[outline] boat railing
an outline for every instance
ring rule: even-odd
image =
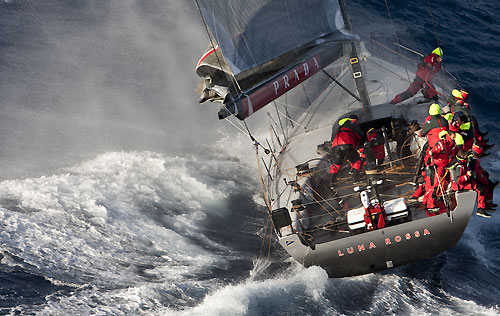
[[[393,47],[378,40],[377,39],[375,33],[370,33],[370,51],[373,55],[382,57],[386,60],[405,67],[409,71],[413,73],[416,71],[416,65],[423,60],[424,54],[399,43],[392,43]],[[452,74],[442,65],[442,71],[435,76],[433,82],[442,89],[449,92],[453,89],[460,86],[456,77]],[[441,95],[441,97],[446,97],[448,96]]]

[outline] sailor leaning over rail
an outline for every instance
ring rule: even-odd
[[[495,208],[499,205],[493,203],[493,198],[494,188],[498,185],[499,181],[492,182],[489,178],[489,173],[481,167],[479,156],[473,151],[468,151],[467,162],[468,169],[472,171],[472,178],[485,186],[486,204],[488,208]]]
[[[463,114],[467,116],[467,120],[461,120],[465,122],[470,122],[470,128],[473,133],[474,139],[472,149],[476,151],[478,146],[482,147],[482,149],[487,150],[495,145],[488,145],[488,140],[484,138],[488,132],[481,132],[479,125],[476,119],[472,114],[470,105],[467,103],[468,97],[468,93],[464,90],[453,89],[451,95],[447,100],[449,112],[452,118],[456,116],[454,119],[451,119],[452,123],[450,126],[451,130],[458,131],[461,125],[457,123],[458,118]],[[446,117],[449,121],[450,121],[450,118]]]
[[[463,90],[453,89],[452,92],[451,96],[448,97],[446,101],[447,101],[447,105],[449,106],[452,113],[461,112],[462,112],[466,115],[471,119],[472,117],[471,110],[469,104],[465,102],[468,98],[468,94],[467,92]]]
[[[450,173],[450,181],[452,190],[456,191],[469,190],[473,190],[477,192],[477,215],[488,218],[492,216],[485,210],[492,209],[493,205],[492,204],[488,205],[486,202],[486,185],[483,184],[475,180],[472,176],[472,170],[469,170],[467,164],[467,151],[460,149],[455,158],[450,164],[448,169]]]
[[[330,187],[333,187],[335,183],[343,161],[345,157],[350,161],[351,169],[353,176],[353,181],[358,181],[361,167],[361,162],[359,153],[357,150],[358,146],[363,143],[365,136],[360,127],[356,124],[358,119],[357,115],[353,114],[346,118],[340,119],[338,123],[339,125],[337,132],[333,138],[331,154],[332,160],[332,164],[329,171],[330,177]]]
[[[458,112],[454,115],[459,117],[454,121],[452,129],[453,130],[461,134],[464,140],[464,150],[468,151],[471,150],[475,139],[474,134],[474,132],[471,126],[471,124],[468,118],[465,114],[461,114],[461,112]]]

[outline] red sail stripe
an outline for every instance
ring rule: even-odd
[[[202,62],[202,61],[216,50],[220,48],[219,47],[218,44],[216,47],[211,49],[202,56],[198,62],[197,65],[198,67]]]

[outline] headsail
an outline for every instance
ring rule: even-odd
[[[344,28],[344,24],[338,0],[289,0],[285,2],[277,0],[197,0],[203,18],[211,33],[213,46],[218,45],[220,49],[214,50],[198,63],[197,74],[206,79],[205,96],[201,101],[215,100],[214,91],[226,106],[218,115],[222,118],[234,113],[242,120],[308,78],[342,55],[342,43],[353,38]]]

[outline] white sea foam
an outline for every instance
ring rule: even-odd
[[[96,297],[113,305],[113,301],[119,297],[122,303],[116,306],[117,310],[135,310],[136,300],[152,300],[153,295],[140,293],[182,292],[181,283],[188,287],[189,281],[184,277],[211,267],[224,266],[224,259],[211,252],[207,247],[221,251],[225,248],[212,241],[205,241],[205,246],[191,239],[194,235],[200,240],[207,239],[200,235],[204,218],[209,214],[228,212],[225,201],[229,194],[239,192],[238,172],[241,168],[237,161],[199,161],[190,158],[168,157],[149,152],[111,152],[84,163],[61,174],[21,180],[0,181],[0,242],[18,261],[4,259],[3,264],[21,264],[24,268],[51,279],[57,284],[91,285],[89,289],[77,291],[74,297],[51,301],[49,305],[57,309],[71,309],[71,304],[88,305],[82,301],[96,296],[96,291],[103,291]],[[101,287],[127,289],[105,291]],[[157,286],[159,279],[167,286]]]
[[[297,270],[277,278],[263,281],[257,281],[249,279],[239,284],[216,287],[211,294],[207,295],[198,306],[180,311],[176,311],[171,309],[163,311],[168,315],[245,315],[261,315],[260,311],[263,307],[259,306],[259,301],[266,302],[269,300],[274,301],[273,305],[288,305],[287,301],[296,299],[299,296],[307,296],[319,304],[324,303],[323,294],[328,283],[328,277],[325,271],[318,267],[305,268],[297,267]]]

